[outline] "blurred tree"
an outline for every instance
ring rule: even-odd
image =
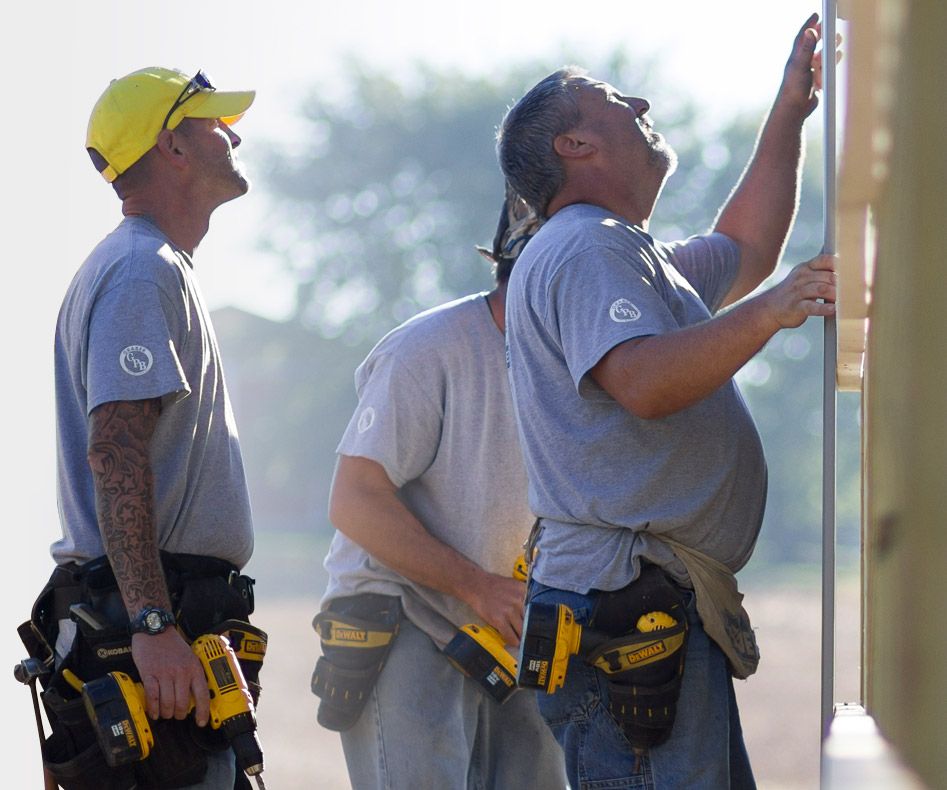
[[[504,106],[499,86],[460,75],[421,70],[415,90],[357,67],[352,70],[351,102],[341,107],[313,97],[302,110],[312,134],[309,152],[274,151],[268,167],[271,193],[275,196],[280,229],[268,243],[293,267],[299,282],[295,319],[329,337],[345,333],[348,340],[375,338],[420,310],[457,295],[489,287],[491,274],[485,261],[473,252],[474,245],[491,239],[502,194],[502,183],[493,155],[493,129]]]
[[[284,335],[296,343],[313,333],[312,348],[286,353],[284,360],[311,360],[309,365],[292,364],[290,380],[268,384],[285,388],[278,402],[294,404],[294,424],[284,429],[271,418],[250,453],[262,453],[261,477],[250,484],[289,486],[309,513],[280,517],[283,526],[325,524],[325,497],[333,459],[286,464],[287,448],[299,443],[302,426],[330,434],[321,451],[340,437],[352,409],[352,391],[341,394],[337,383],[325,389],[326,372],[311,351],[317,347],[333,367],[332,382],[342,381],[336,367],[344,364],[347,382],[369,344],[417,311],[491,285],[490,271],[472,247],[491,241],[503,188],[494,153],[494,132],[508,105],[551,69],[519,66],[503,79],[480,78],[418,66],[413,79],[397,83],[384,74],[352,62],[343,104],[312,96],[302,108],[306,144],[271,148],[264,168],[273,211],[266,246],[286,260],[298,284],[294,323],[299,331]],[[817,559],[820,539],[821,322],[809,321],[802,329],[781,333],[738,376],[762,434],[770,469],[770,499],[757,557],[759,563]],[[659,238],[671,239],[708,230],[752,151],[761,116],[731,118],[719,128],[708,128],[685,93],[660,85],[654,64],[636,62],[616,52],[601,64],[588,64],[592,73],[653,101],[651,115],[677,151],[680,162],[659,203],[650,229]],[[789,265],[817,254],[821,240],[821,187],[816,155],[811,157],[804,182],[801,208],[779,278]],[[842,411],[840,517],[846,541],[858,539],[857,442],[853,408]],[[275,491],[254,493],[254,502],[282,501]]]

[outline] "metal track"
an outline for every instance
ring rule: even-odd
[[[834,700],[836,543],[836,474],[837,400],[836,376],[837,360],[837,326],[835,317],[826,317],[824,321],[823,356],[823,457],[822,596],[821,724],[823,740],[827,736],[833,713]],[[823,87],[822,100],[824,127],[824,231],[823,252],[828,255],[837,253],[836,225],[836,0],[823,0],[822,23],[823,55]]]

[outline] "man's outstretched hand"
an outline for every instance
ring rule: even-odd
[[[792,51],[785,67],[783,80],[779,96],[780,101],[792,106],[804,117],[810,115],[818,105],[823,82],[823,50],[819,45],[822,34],[822,25],[818,15],[813,13],[806,21],[794,39]],[[841,51],[836,49],[836,60],[841,60]],[[841,43],[841,35],[836,35],[836,46]]]

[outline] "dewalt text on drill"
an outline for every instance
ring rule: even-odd
[[[465,624],[444,649],[444,653],[455,667],[480,685],[491,698],[502,704],[516,691],[517,662],[506,648],[503,638],[495,628],[487,625]],[[514,579],[525,582],[527,578],[527,569],[524,557],[520,555],[514,563],[512,575]]]
[[[688,627],[681,596],[658,566],[643,564],[639,578],[623,590],[600,593],[588,627],[578,624],[570,607],[564,604],[532,601],[527,605],[518,659],[517,685],[553,694],[565,684],[570,657],[576,656],[605,673],[609,697],[609,711],[619,724],[635,751],[640,752],[664,742],[669,737],[673,724],[683,671]]]
[[[210,728],[222,731],[234,752],[238,767],[248,775],[255,778],[259,787],[264,790],[262,776],[264,757],[258,736],[254,704],[235,654],[226,637],[215,634],[206,634],[193,641],[192,648],[204,668],[210,694]],[[114,767],[148,758],[155,742],[145,709],[146,705],[144,687],[124,672],[114,671],[84,684],[67,670],[66,678],[81,692],[85,706],[108,765]]]

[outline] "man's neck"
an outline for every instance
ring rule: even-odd
[[[551,217],[565,206],[582,203],[600,207],[632,224],[647,230],[651,216],[664,185],[664,174],[654,171],[643,172],[634,183],[617,182],[608,174],[595,169],[587,168],[568,173],[565,184],[550,202],[547,208],[547,216]]]
[[[486,299],[494,322],[502,334],[505,333],[505,299],[508,281],[504,280],[495,287],[492,291],[487,294]]]
[[[209,229],[209,217],[200,212],[182,210],[173,204],[158,205],[158,201],[149,201],[126,199],[123,204],[123,215],[128,216],[138,216],[146,219],[157,227],[174,245],[184,251],[189,255],[193,255],[194,251]]]
[[[570,205],[583,204],[595,206],[604,210],[624,220],[629,224],[637,226],[647,231],[651,215],[645,215],[641,212],[631,207],[623,207],[611,204],[607,201],[592,199],[578,199],[566,203],[562,202],[557,204],[551,202],[546,212],[550,218],[555,214]]]

